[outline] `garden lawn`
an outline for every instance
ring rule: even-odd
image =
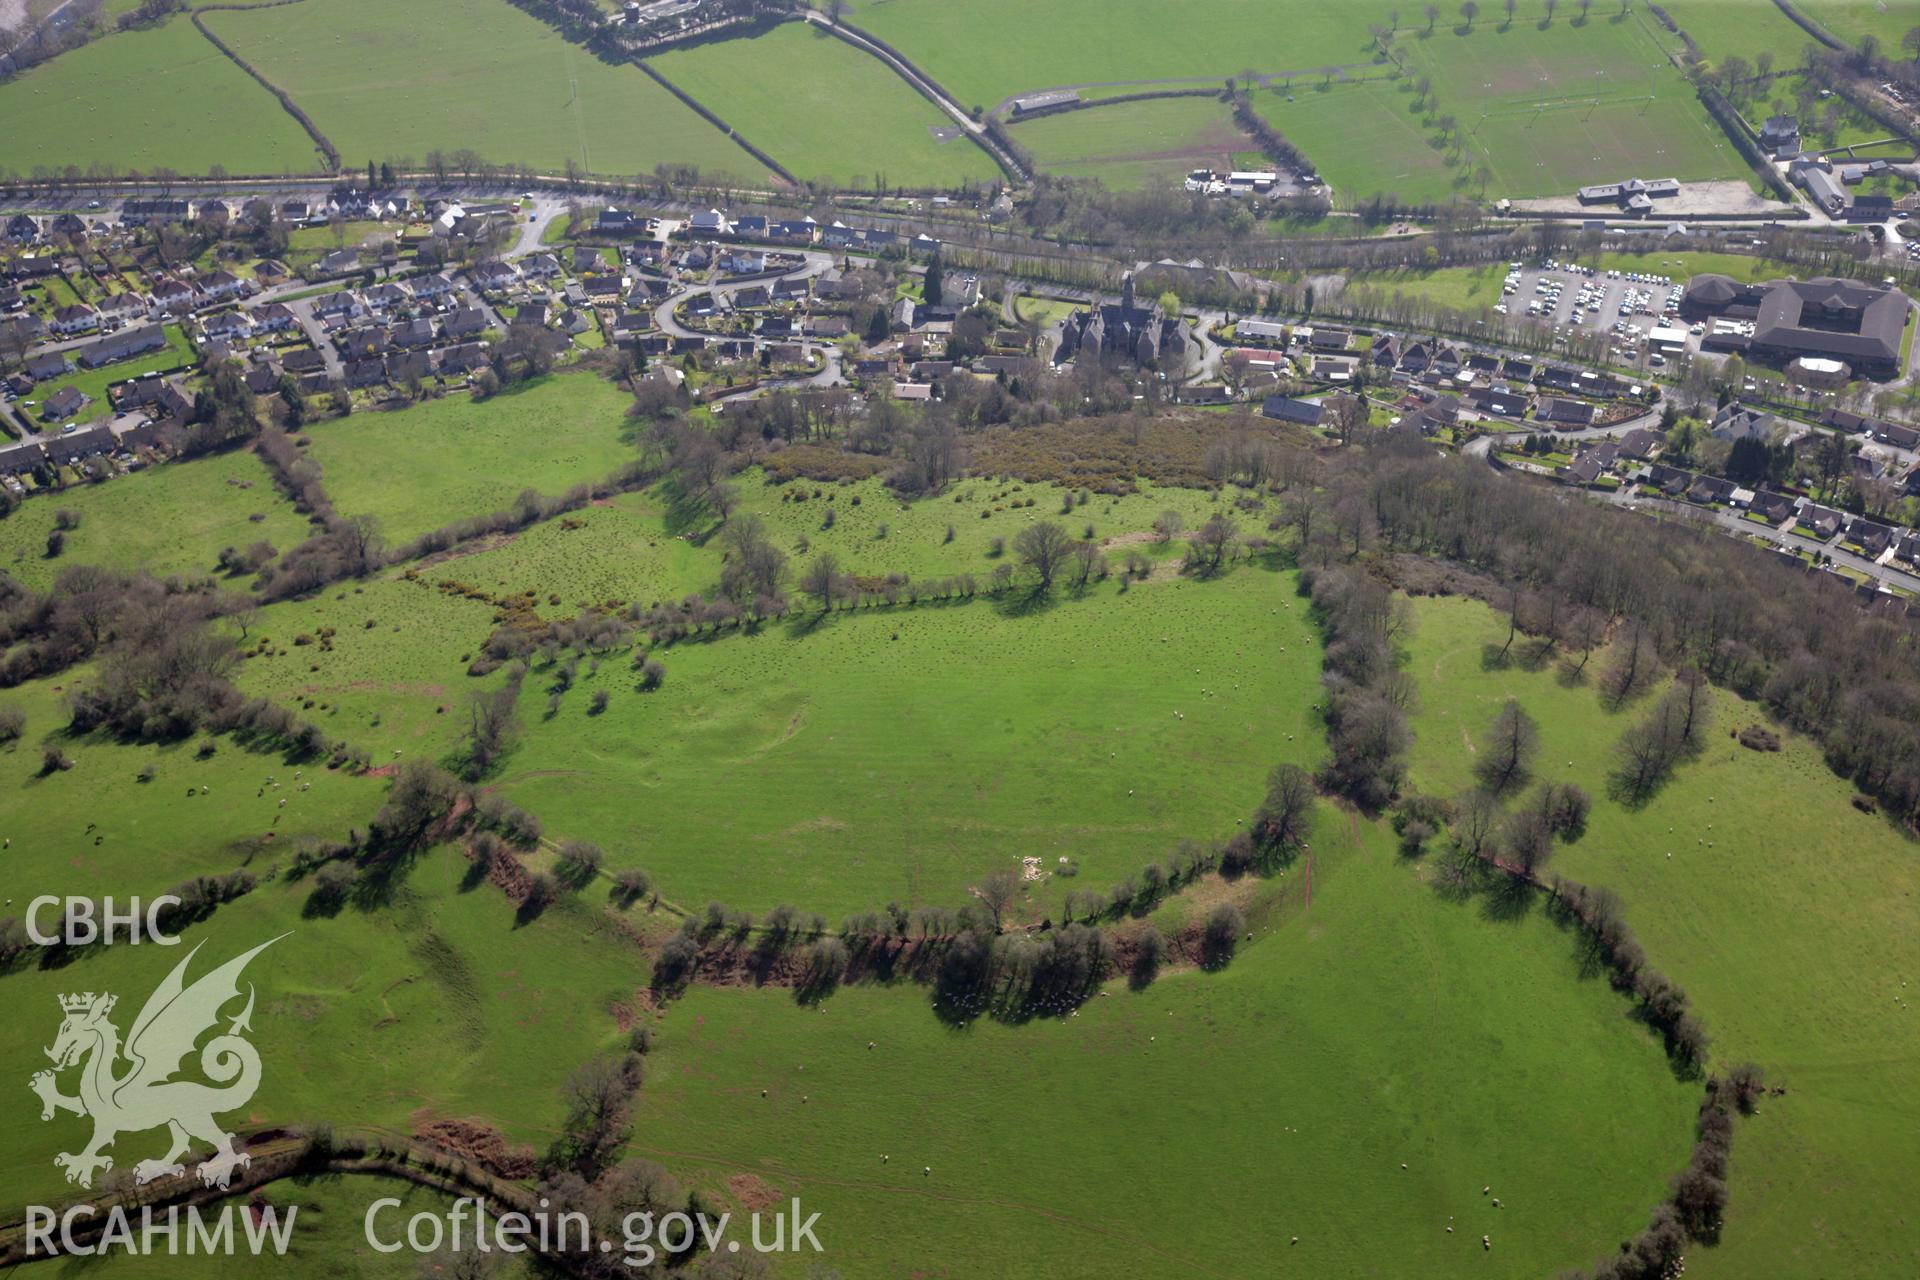
[[[79,563],[129,571],[141,568],[155,575],[215,576],[219,551],[265,539],[282,552],[309,537],[310,527],[273,485],[269,473],[251,450],[241,449],[203,458],[159,465],[102,482],[29,497],[0,526],[0,566],[29,588],[45,590],[62,569]],[[62,509],[79,514],[80,526],[68,532],[61,557],[46,558],[46,539]],[[237,589],[248,584],[238,580],[227,584]]]
[[[1411,93],[1400,82],[1378,79],[1324,86],[1303,79],[1289,86],[1284,84],[1253,94],[1252,103],[1261,116],[1307,156],[1321,178],[1339,193],[1352,197],[1390,196],[1405,202],[1443,201],[1461,189],[1443,154],[1411,106]]]
[[[525,488],[556,496],[574,484],[599,481],[636,455],[624,414],[630,400],[625,391],[592,374],[552,375],[511,388],[484,402],[457,394],[394,412],[368,413],[310,426],[310,455],[323,466],[323,485],[340,514],[376,516],[385,537],[393,546],[460,518],[506,509]]]
[[[1640,14],[1618,21],[1597,15],[1578,27],[1564,10],[1549,28],[1523,19],[1504,31],[1497,16],[1477,22],[1469,35],[1444,26],[1428,38],[1402,36],[1397,48],[1413,74],[1431,77],[1438,111],[1455,115],[1469,138],[1471,165],[1489,169],[1488,196],[1517,198],[1569,194],[1580,185],[1643,176],[1694,180],[1745,177],[1748,171],[1740,155],[1707,116],[1692,89],[1641,24],[1652,20]]]
[[[297,101],[341,150],[350,167],[372,159],[424,165],[430,153],[471,150],[493,164],[521,163],[557,172],[569,163],[594,173],[624,175],[648,172],[658,165],[688,165],[751,180],[765,180],[763,167],[637,68],[604,63],[536,19],[496,0],[421,0],[399,5],[380,0],[328,0],[208,14],[208,25]]]
[[[633,1147],[716,1189],[746,1172],[820,1215],[821,1260],[849,1279],[937,1273],[1059,1278],[1152,1274],[1240,1276],[1283,1274],[1538,1277],[1592,1259],[1639,1229],[1688,1151],[1699,1086],[1675,1081],[1658,1048],[1603,981],[1580,977],[1571,941],[1536,910],[1501,924],[1435,894],[1379,830],[1327,811],[1316,836],[1311,906],[1283,924],[1250,914],[1255,934],[1224,972],[1172,971],[1138,995],[1116,981],[1073,1016],[1009,1027],[984,1018],[957,1030],[936,1018],[922,989],[843,988],[815,1011],[772,991],[696,988],[670,1009],[637,1110]]]
[[[1591,686],[1564,686],[1551,671],[1484,670],[1482,651],[1503,641],[1506,625],[1482,605],[1461,600],[1419,601],[1408,667],[1421,686],[1412,779],[1421,789],[1450,794],[1468,783],[1471,750],[1506,696],[1517,696],[1541,726],[1540,776],[1577,781],[1596,797],[1587,835],[1559,853],[1551,869],[1618,892],[1650,963],[1686,989],[1713,1038],[1712,1068],[1755,1060],[1787,1094],[1763,1100],[1758,1117],[1742,1123],[1735,1143],[1730,1207],[1722,1244],[1688,1253],[1688,1276],[1745,1277],[1906,1274],[1920,1264],[1909,1222],[1909,1188],[1920,1183],[1920,1157],[1908,1137],[1909,1090],[1920,1052],[1920,877],[1909,841],[1849,804],[1850,788],[1826,769],[1816,746],[1786,732],[1780,753],[1751,752],[1728,734],[1765,719],[1761,710],[1721,694],[1707,748],[1639,811],[1629,811],[1605,796],[1618,735],[1646,712],[1644,702],[1610,714]]]
[[[43,424],[43,432],[57,432],[67,421],[82,423],[113,417],[113,410],[106,391],[111,385],[148,372],[172,373],[193,368],[197,360],[193,347],[178,325],[169,324],[162,327],[168,346],[129,360],[90,370],[75,362],[75,369],[67,375],[33,387],[33,397],[37,406],[43,406],[48,399],[64,387],[73,386],[91,399],[73,418],[55,424]]]
[[[542,816],[551,835],[601,843],[612,867],[645,866],[669,900],[698,907],[710,899],[760,912],[784,901],[832,919],[889,902],[957,904],[979,878],[1031,855],[1052,872],[1062,857],[1079,860],[1078,880],[1057,876],[1042,885],[1033,910],[1044,915],[1073,885],[1100,890],[1189,839],[1225,839],[1260,800],[1267,772],[1311,727],[1318,651],[1285,575],[1243,566],[1217,582],[1155,581],[1121,593],[1112,585],[1036,607],[1014,598],[797,617],[741,634],[654,651],[668,671],[663,688],[642,694],[628,663],[616,657],[580,676],[552,714],[546,706],[552,668],[536,667],[525,684],[522,739],[497,782],[508,798]],[[612,698],[604,713],[590,713],[597,690]]]
[[[322,162],[310,138],[264,89],[226,58],[192,26],[186,15],[177,15],[158,27],[100,38],[0,84],[0,119],[7,123],[0,141],[0,171],[11,169],[24,176],[42,167],[54,170],[103,164],[122,173],[166,169],[203,174],[220,165],[234,175],[319,172]]]
[[[805,24],[787,23],[753,36],[691,46],[651,58],[651,65],[804,181],[823,177],[836,186],[956,187],[968,182],[990,182],[999,175],[995,164],[950,117],[917,93],[878,59]]]
[[[1114,189],[1177,185],[1191,169],[1231,169],[1233,152],[1248,145],[1246,136],[1237,128],[1226,105],[1213,98],[1176,98],[1134,101],[1060,113],[1013,125],[1011,134],[1043,170],[1074,177],[1096,178]]]
[[[1380,15],[1300,0],[1190,0],[1174,12],[1145,0],[1060,0],[1038,22],[1027,0],[860,0],[849,9],[849,21],[889,42],[969,108],[992,109],[1006,98],[1046,88],[1117,81],[1144,82],[1177,79],[1220,81],[1249,69],[1264,73],[1368,62],[1375,56],[1366,27]]]

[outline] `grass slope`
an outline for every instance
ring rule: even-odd
[[[7,125],[0,139],[0,171],[12,169],[25,176],[44,166],[57,172],[73,164],[83,169],[95,163],[144,172],[162,168],[201,174],[220,164],[236,175],[318,171],[321,160],[308,136],[265,90],[216,50],[182,15],[157,27],[109,36],[60,56],[0,85],[0,117]]]
[[[1804,46],[1814,43],[1811,37],[1769,0],[1758,4],[1751,0],[1676,0],[1663,6],[1711,62],[1736,54],[1752,61],[1760,52],[1771,52],[1779,66],[1795,65]],[[1655,22],[1649,26],[1658,39],[1676,46],[1680,43]]]
[[[350,827],[364,827],[384,796],[383,783],[341,774],[312,763],[302,766],[302,780],[278,753],[251,751],[223,737],[210,758],[197,755],[196,741],[162,744],[119,743],[99,733],[75,740],[68,732],[62,689],[90,682],[87,672],[74,672],[56,681],[40,680],[0,693],[0,705],[18,708],[27,716],[25,735],[0,752],[0,812],[11,903],[0,915],[16,916],[34,894],[116,896],[160,894],[195,874],[221,875],[244,866],[257,872],[307,839],[342,840]],[[74,761],[74,768],[42,776],[41,742],[55,743]],[[141,783],[137,775],[151,766],[153,780]],[[277,791],[265,784],[269,776],[281,783]]]
[[[726,122],[804,181],[821,177],[838,186],[882,184],[918,187],[950,187],[993,180],[999,173],[988,155],[963,135],[955,123],[875,58],[805,24],[787,23],[755,36],[667,51],[651,61],[667,78],[720,115]]]
[[[456,395],[393,413],[364,414],[311,427],[311,455],[323,467],[325,488],[342,515],[375,515],[386,537],[395,545],[458,518],[504,509],[527,487],[554,496],[576,483],[599,480],[635,456],[623,415],[629,401],[624,391],[593,375],[554,375],[519,386],[480,404]]]
[[[567,902],[522,926],[504,897],[487,885],[469,886],[464,858],[444,849],[412,861],[382,903],[370,908],[350,905],[334,916],[306,914],[309,886],[277,879],[221,909],[182,938],[207,948],[190,973],[283,933],[246,971],[261,993],[252,1024],[264,1067],[262,1083],[244,1118],[249,1124],[282,1125],[329,1121],[343,1128],[408,1133],[422,1117],[476,1117],[501,1129],[510,1140],[545,1147],[563,1116],[558,1087],[582,1060],[622,1039],[611,1011],[645,979],[645,963],[586,906]],[[0,1043],[0,1067],[25,1081],[59,1026],[58,994],[78,989],[111,990],[122,995],[121,1026],[184,952],[114,945],[59,969],[19,968],[5,979],[15,1030]],[[0,1141],[11,1154],[0,1174],[0,1204],[56,1203],[68,1190],[51,1158],[82,1140],[86,1128],[72,1117],[42,1123],[37,1106],[15,1106],[0,1117]],[[129,1133],[115,1149],[118,1167],[128,1167],[162,1136]]]
[[[955,1031],[929,1013],[922,992],[844,989],[816,1013],[768,992],[696,989],[671,1009],[636,1116],[636,1145],[710,1186],[748,1172],[821,1214],[822,1259],[848,1278],[975,1273],[1014,1277],[1325,1275],[1539,1277],[1637,1230],[1687,1150],[1695,1087],[1675,1082],[1654,1046],[1602,982],[1578,979],[1569,940],[1536,913],[1502,925],[1433,894],[1376,833],[1331,814],[1317,838],[1311,908],[1258,938],[1222,974],[1172,973],[1137,996],[1117,983],[1074,1017],[1010,1028],[983,1020]]]
[[[1228,106],[1212,98],[1180,98],[1130,102],[1073,111],[1018,124],[1012,131],[1017,141],[1030,152],[1041,169],[1069,176],[1096,178],[1115,190],[1176,183],[1194,168],[1229,169],[1233,151],[1252,145],[1234,124]]]
[[[1420,601],[1409,669],[1422,684],[1413,778],[1424,789],[1450,793],[1468,783],[1469,741],[1482,733],[1506,695],[1517,696],[1541,725],[1541,775],[1578,781],[1597,798],[1587,836],[1558,855],[1557,868],[1577,879],[1615,889],[1651,962],[1687,989],[1714,1038],[1716,1065],[1757,1060],[1787,1092],[1742,1126],[1735,1150],[1725,1242],[1689,1255],[1688,1276],[1903,1275],[1920,1263],[1911,1231],[1908,1189],[1920,1183],[1920,1157],[1908,1139],[1911,1085],[1920,1044],[1920,878],[1909,843],[1847,803],[1849,789],[1826,769],[1813,745],[1792,737],[1780,754],[1751,752],[1724,735],[1762,717],[1730,696],[1720,697],[1712,745],[1642,810],[1629,812],[1603,795],[1613,744],[1641,709],[1608,714],[1591,687],[1565,687],[1549,672],[1482,669],[1481,648],[1504,639],[1504,625],[1478,603]]]
[[[642,174],[661,164],[688,165],[753,180],[766,178],[758,163],[636,68],[605,64],[535,19],[498,0],[421,0],[401,5],[379,0],[311,0],[301,4],[208,14],[208,25],[298,101],[353,165],[370,158],[423,162],[429,151],[471,149],[492,163],[524,163],[556,172],[569,162],[601,174]]]
[[[1052,871],[1063,855],[1080,861],[1079,885],[1100,890],[1190,838],[1224,838],[1258,801],[1265,773],[1291,733],[1307,733],[1317,681],[1316,647],[1299,609],[1288,610],[1290,579],[1247,567],[1220,581],[1149,583],[1121,595],[1111,586],[1037,610],[993,602],[872,611],[769,625],[755,634],[677,646],[660,654],[669,672],[664,688],[644,695],[617,657],[581,680],[547,719],[542,672],[529,678],[522,712],[528,726],[498,785],[513,801],[548,817],[552,834],[598,841],[614,867],[645,865],[671,899],[697,907],[712,898],[760,912],[784,901],[832,919],[889,902],[954,902],[987,872],[1035,855]],[[1037,911],[1058,903],[1071,882],[1055,877],[1037,897]],[[587,701],[597,688],[612,693],[610,709],[591,716]]]
[[[47,495],[30,497],[0,524],[0,566],[29,588],[46,589],[62,569],[78,563],[127,569],[142,568],[156,575],[206,576],[215,574],[219,551],[264,539],[283,552],[307,537],[312,529],[275,488],[267,471],[251,450],[239,450],[187,462],[170,464]],[[61,557],[46,558],[46,539],[62,509],[80,514],[81,525],[68,533]]]

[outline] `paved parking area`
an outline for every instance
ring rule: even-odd
[[[1671,325],[1686,329],[1676,314],[1686,280],[1650,273],[1609,271],[1568,261],[1510,263],[1503,287],[1502,303],[1509,314],[1552,325],[1557,333],[1611,332],[1616,336],[1617,357],[1630,363],[1648,354],[1645,335],[1656,326]],[[1688,334],[1687,350],[1698,350],[1699,334]]]

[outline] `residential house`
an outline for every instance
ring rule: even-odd
[[[561,274],[562,266],[558,259],[551,254],[541,253],[524,258],[520,264],[521,274],[528,279],[545,280]],[[597,270],[605,266],[596,248],[589,251],[592,267]],[[576,268],[582,267],[580,253],[576,251]]]
[[[203,318],[200,322],[200,329],[205,340],[222,339],[229,341],[237,341],[250,336],[253,326],[251,319],[243,312],[236,310],[225,310]]]
[[[694,212],[687,221],[688,234],[699,236],[723,236],[729,234],[730,225],[726,216],[716,209],[710,209]]]
[[[1754,490],[1754,495],[1749,504],[1749,510],[1761,516],[1770,524],[1779,524],[1794,514],[1795,505],[1792,499],[1780,494],[1762,489]]]
[[[1828,540],[1838,535],[1844,529],[1846,518],[1841,512],[1809,502],[1801,506],[1796,523],[1797,528],[1822,540]]]
[[[416,298],[430,301],[445,297],[453,293],[455,287],[453,281],[443,273],[431,273],[412,278],[409,283]]]
[[[1556,427],[1583,427],[1592,425],[1595,413],[1594,406],[1584,402],[1561,397],[1543,397],[1536,408],[1535,419],[1552,424]]]
[[[71,365],[64,353],[58,352],[47,352],[30,357],[26,362],[24,371],[32,382],[45,382],[60,378],[70,371]]]
[[[283,303],[275,302],[254,309],[251,314],[255,330],[264,333],[276,333],[296,327],[297,318],[291,309]]]
[[[447,314],[443,322],[444,331],[447,338],[454,340],[470,338],[478,335],[488,327],[485,313],[478,307],[466,306],[458,308]]]
[[[1874,424],[1873,439],[1877,442],[1902,449],[1912,450],[1920,446],[1920,430],[1889,422],[1881,422]]]
[[[1346,330],[1321,326],[1313,329],[1308,340],[1309,345],[1314,351],[1327,352],[1337,352],[1346,350],[1351,345],[1351,333]]]
[[[322,319],[337,317],[347,319],[356,319],[367,315],[367,309],[362,299],[351,291],[342,290],[315,298],[311,305],[313,316]]]
[[[1647,483],[1671,496],[1679,496],[1691,488],[1695,478],[1694,474],[1685,470],[1654,462],[1647,469]]]
[[[389,336],[395,346],[411,349],[431,346],[436,341],[436,329],[433,321],[425,318],[417,318],[407,321],[399,322],[392,326]]]
[[[365,290],[363,294],[364,301],[369,309],[376,314],[383,314],[390,310],[408,305],[412,300],[412,293],[404,284],[389,281],[379,284]]]
[[[1603,469],[1602,464],[1588,451],[1575,457],[1571,463],[1561,469],[1559,475],[1565,481],[1583,486],[1589,486],[1598,481]]]
[[[1640,461],[1648,461],[1659,452],[1664,442],[1659,434],[1647,428],[1635,428],[1624,435],[1620,441],[1620,452],[1627,457]]]
[[[519,274],[512,264],[496,260],[491,260],[477,264],[469,273],[478,288],[488,292],[506,290],[519,280]]]
[[[386,376],[388,381],[396,386],[406,386],[411,382],[423,380],[433,375],[433,361],[430,353],[424,350],[413,350],[394,353],[386,358]]]
[[[1768,442],[1772,437],[1777,422],[1770,413],[1746,407],[1734,399],[1721,408],[1712,420],[1710,432],[1714,439],[1729,442],[1751,439]]]
[[[68,337],[98,328],[101,319],[95,308],[85,303],[74,303],[60,308],[55,311],[49,323],[50,330],[57,335]]]
[[[0,237],[14,244],[31,244],[39,239],[41,232],[40,224],[37,219],[26,213],[15,213],[7,219]]]
[[[485,344],[468,343],[442,349],[436,353],[438,370],[442,375],[468,373],[486,366],[489,362]]]
[[[146,317],[149,312],[149,305],[147,301],[135,293],[129,291],[110,295],[99,303],[98,307],[103,323],[116,325],[133,322]]]
[[[1319,426],[1324,416],[1324,407],[1320,402],[1302,400],[1278,395],[1269,395],[1264,399],[1261,412],[1265,417],[1304,426],[1313,427]]]
[[[244,298],[250,291],[247,281],[225,270],[217,270],[198,277],[195,284],[202,295],[211,300],[223,300]]]
[[[350,389],[364,389],[382,384],[386,378],[386,368],[384,360],[380,358],[368,358],[353,361],[347,364],[345,370],[345,384]]]
[[[318,279],[348,275],[360,269],[360,259],[357,250],[344,248],[324,254],[307,274],[310,279]]]
[[[1286,347],[1291,335],[1291,326],[1281,321],[1252,318],[1245,318],[1235,323],[1235,341],[1261,346]]]
[[[61,388],[40,405],[40,415],[44,421],[51,422],[63,421],[77,415],[89,402],[89,398],[72,385]]]
[[[1689,501],[1699,505],[1726,505],[1732,501],[1737,487],[1729,481],[1715,476],[1699,475],[1687,490],[1686,496]]]
[[[201,304],[202,300],[194,286],[183,281],[170,279],[159,283],[151,291],[151,315],[179,317],[187,316]]]

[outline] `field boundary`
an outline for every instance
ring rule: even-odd
[[[275,97],[283,108],[307,133],[324,158],[326,174],[338,173],[341,163],[340,153],[331,141],[288,93],[275,84],[211,31],[202,18],[205,13],[223,11],[241,11],[279,7],[303,2],[303,0],[264,0],[253,4],[226,3],[205,5],[191,11],[189,15],[194,26],[217,50]]]
[[[691,94],[679,87],[644,59],[634,59],[634,65],[708,122],[723,132],[727,137],[793,187],[802,185],[796,177],[769,154],[751,142]]]
[[[1024,162],[1009,141],[991,125],[983,125],[973,120],[944,87],[885,41],[840,19],[832,19],[809,8],[804,15],[804,20],[856,48],[877,58],[925,98],[960,124],[969,139],[988,154],[1009,178],[1018,183],[1031,180],[1030,166]]]

